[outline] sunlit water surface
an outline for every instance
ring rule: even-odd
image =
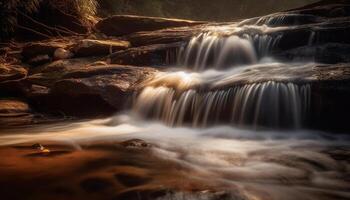
[[[210,178],[210,182],[222,182],[244,188],[251,187],[264,192],[272,198],[279,199],[345,199],[350,198],[349,172],[350,168],[347,156],[350,152],[349,137],[345,135],[339,135],[316,131],[301,130],[297,131],[281,131],[240,129],[232,126],[218,126],[204,129],[198,128],[183,127],[179,128],[169,127],[157,122],[141,120],[129,114],[120,114],[112,118],[82,122],[26,129],[12,133],[3,133],[0,137],[0,145],[6,145],[42,141],[59,141],[73,146],[78,150],[83,150],[80,144],[87,144],[97,142],[105,142],[121,141],[136,138],[145,140],[156,145],[152,150],[153,154],[160,157],[190,168],[199,172],[204,177],[197,177],[204,179]],[[206,199],[203,197],[193,196],[184,199]],[[258,195],[249,199],[259,199]],[[169,199],[177,199],[173,195]]]

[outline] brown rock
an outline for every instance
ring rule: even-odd
[[[185,43],[177,42],[179,43],[164,44],[160,44],[138,47],[132,48],[122,51],[117,52],[111,55],[110,58],[111,63],[118,64],[123,64],[141,66],[158,65],[165,65],[174,64],[177,59],[177,50]]]
[[[12,95],[10,96],[16,95],[14,96],[22,95],[24,91],[27,86],[25,82],[28,73],[26,68],[18,65],[10,65],[4,64],[6,65],[0,65],[0,95],[6,95],[4,96]]]
[[[1,101],[0,99],[0,117],[10,117],[26,115],[30,112],[30,109],[27,103],[24,102],[19,100],[2,99]]]
[[[149,68],[114,65],[101,66],[97,66],[73,70],[63,75],[53,83],[49,93],[49,97],[44,100],[40,105],[50,111],[59,111],[69,115],[80,116],[94,116],[102,114],[104,115],[109,114],[122,109],[129,103],[128,99],[138,87],[141,82],[154,74],[156,70]]]
[[[7,98],[9,99],[0,99],[0,128],[14,127],[33,124],[42,122],[47,121],[45,122],[49,121],[49,118],[47,118],[42,115],[37,115],[36,110],[32,105],[27,103],[27,100],[21,99]]]
[[[139,32],[128,35],[126,38],[132,45],[134,47],[144,46],[156,44],[165,44],[179,42],[185,42],[189,41],[192,37],[197,35],[202,32],[206,25],[196,25],[198,26],[184,27],[172,28],[159,30],[155,31],[151,31]]]
[[[130,45],[130,43],[126,41],[116,40],[99,40],[85,39],[81,41],[74,47],[74,49],[75,55],[79,57],[96,56],[103,55],[107,55],[120,50],[124,50],[128,48]]]
[[[42,85],[40,86],[50,87],[57,81],[61,79],[64,75],[71,72],[75,70],[81,70],[88,69],[92,67],[91,65],[100,59],[98,58],[75,58],[77,59],[58,60],[53,62],[36,68],[31,70],[31,72],[30,77],[29,75],[27,79],[31,84]]]
[[[203,22],[190,21],[186,20],[172,19],[154,17],[134,16],[132,15],[115,15],[102,20],[96,24],[96,29],[109,36],[120,36],[142,31],[151,31],[175,27],[192,26],[205,23]]]
[[[2,82],[9,81],[18,80],[23,78],[26,77],[28,72],[27,71],[24,67],[19,66],[15,66],[0,64],[0,83]]]
[[[59,49],[56,49],[53,56],[54,56],[54,60],[68,59],[72,57],[73,57],[73,53],[68,50],[66,50],[62,48],[57,48]]]
[[[24,46],[22,51],[22,55],[25,60],[27,60],[31,59],[40,55],[48,55],[49,57],[53,57],[55,51],[59,48],[66,48],[67,44],[62,42],[59,42],[51,41],[49,42],[39,42],[29,43]]]

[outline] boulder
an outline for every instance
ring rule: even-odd
[[[204,22],[191,21],[187,20],[171,19],[155,17],[134,16],[132,15],[116,15],[104,19],[100,21],[96,24],[96,29],[108,36],[121,36],[126,35],[137,32],[144,31],[152,31],[169,28],[174,27],[195,26],[193,25],[203,24]]]
[[[114,65],[104,65],[88,68],[81,68],[67,72],[54,82],[49,91],[48,96],[40,99],[40,106],[46,110],[52,112],[58,111],[69,115],[80,116],[94,116],[111,114],[116,111],[124,109],[126,104],[131,103],[128,100],[138,87],[140,83],[154,74],[156,70],[150,68]]]
[[[54,60],[68,59],[74,56],[74,55],[71,51],[63,49],[64,48],[60,48],[56,49],[53,56]]]
[[[116,40],[101,40],[83,39],[85,40],[81,40],[77,45],[73,47],[75,55],[75,56],[80,57],[96,56],[103,55],[107,55],[117,51],[123,50],[127,49],[130,45],[130,43],[126,41]]]

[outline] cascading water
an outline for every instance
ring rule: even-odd
[[[252,125],[255,127],[263,126],[279,128],[299,128],[307,112],[308,106],[310,99],[310,85],[298,85],[291,83],[281,83],[270,81],[269,82],[249,84],[241,86],[235,86],[228,89],[212,91],[204,91],[192,89],[181,90],[163,86],[157,87],[146,87],[139,95],[136,100],[133,111],[144,116],[142,117],[160,120],[171,126],[181,126],[189,124],[195,127],[206,127],[213,124],[227,123],[239,125]]]
[[[146,88],[138,94],[133,107],[133,112],[145,118],[159,120],[171,126],[179,126],[188,125],[196,127],[204,127],[217,124],[226,124],[259,127],[290,128],[300,128],[306,116],[310,99],[310,85],[304,84],[296,84],[286,81],[282,82],[266,80],[244,84],[236,81],[219,87],[214,86],[225,80],[243,76],[244,69],[253,71],[260,67],[252,65],[258,63],[261,58],[268,55],[269,51],[277,44],[281,36],[274,37],[266,35],[252,35],[245,34],[241,37],[208,32],[192,38],[186,48],[182,50],[178,58],[180,67],[188,68],[198,72],[194,73],[184,71],[176,72],[162,72],[145,84]],[[273,64],[269,67],[278,69]]]
[[[298,63],[277,62],[273,57],[280,45],[289,41],[280,29],[292,28],[284,25],[297,25],[302,18],[295,15],[282,16],[278,14],[258,19],[249,20],[229,27],[223,26],[206,29],[206,32],[195,37],[182,49],[172,49],[167,52],[164,60],[170,66],[177,61],[178,67],[165,69],[143,83],[144,88],[134,94],[133,104],[131,109],[107,118],[73,123],[52,124],[36,126],[15,130],[1,130],[0,141],[2,164],[0,168],[10,172],[8,178],[0,182],[5,186],[15,180],[12,175],[18,174],[19,181],[23,180],[24,184],[16,182],[15,187],[27,188],[26,170],[35,178],[40,177],[40,182],[49,175],[47,184],[40,185],[40,190],[49,184],[54,196],[81,193],[98,198],[100,194],[107,198],[124,199],[144,199],[142,195],[147,199],[168,200],[183,199],[208,200],[220,199],[269,200],[321,200],[350,199],[349,136],[321,131],[303,130],[305,122],[310,119],[311,106],[321,102],[327,105],[327,101],[310,99],[320,93],[312,93],[313,81],[319,81],[315,68],[323,65],[308,62]],[[302,48],[313,48],[319,43],[320,37],[316,30],[308,30],[302,34],[306,40],[310,31],[310,37]],[[49,153],[35,148],[41,144],[51,150]],[[52,166],[59,166],[59,170],[52,170]],[[67,182],[67,171],[72,180]],[[166,196],[155,197],[166,192]],[[271,28],[279,31],[268,32]],[[310,17],[307,21],[317,20]],[[75,162],[67,162],[73,158]],[[232,27],[238,30],[232,32]]]
[[[214,69],[222,69],[229,68],[236,65],[249,64],[253,64],[257,62],[257,58],[256,53],[252,44],[249,40],[243,39],[237,36],[222,36],[212,33],[203,33],[196,37],[192,38],[187,47],[180,55],[181,56],[179,64],[195,70],[200,71],[205,70],[209,68]]]

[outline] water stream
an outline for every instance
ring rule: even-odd
[[[154,150],[155,155],[165,158],[199,171],[203,180],[222,182],[238,186],[247,193],[247,199],[350,199],[349,166],[347,162],[336,157],[338,152],[349,153],[349,137],[318,131],[303,130],[304,121],[309,112],[311,88],[309,84],[299,80],[301,75],[292,73],[297,68],[307,68],[311,62],[297,63],[280,63],[269,57],[269,52],[278,42],[280,36],[224,36],[216,32],[207,32],[193,38],[180,52],[177,66],[159,74],[145,82],[145,88],[134,96],[132,108],[111,118],[73,124],[22,131],[18,134],[2,133],[0,137],[0,145],[5,145],[42,140],[64,141],[80,149],[80,143],[104,140],[110,141],[131,138],[140,138],[159,145]],[[262,19],[258,23],[278,24],[280,19]]]

